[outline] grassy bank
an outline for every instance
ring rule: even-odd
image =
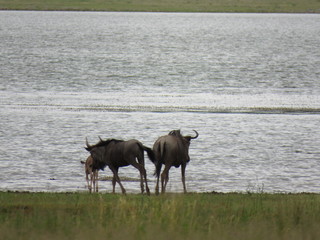
[[[226,239],[318,239],[320,235],[320,195],[312,194],[298,194],[294,195],[274,194],[170,194],[162,196],[122,195],[75,193],[71,194],[61,193],[11,193],[1,192],[0,197],[0,239],[128,239],[215,239],[221,240]]]
[[[0,9],[13,10],[69,10],[100,11],[122,11],[173,12],[260,12],[291,12],[299,13],[312,12],[320,12],[320,0],[191,0],[193,1],[187,0],[27,0],[0,0]]]

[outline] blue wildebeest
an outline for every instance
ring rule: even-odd
[[[120,167],[131,165],[138,169],[140,173],[140,178],[141,192],[144,192],[144,180],[146,187],[146,191],[149,196],[150,192],[147,182],[147,174],[144,165],[144,151],[146,151],[150,160],[154,161],[153,151],[149,148],[145,146],[139,141],[134,139],[126,141],[122,140],[112,139],[102,140],[100,137],[100,141],[96,145],[91,145],[90,146],[86,138],[86,150],[90,152],[91,156],[93,159],[93,169],[103,170],[107,165],[113,173],[113,178],[112,182],[113,186],[113,194],[115,191],[115,186],[116,182],[120,185],[123,195],[126,192],[122,184],[118,175],[118,171]]]
[[[98,169],[93,169],[93,159],[90,154],[90,156],[86,159],[85,163],[84,161],[81,161],[81,163],[85,165],[85,170],[87,185],[88,188],[90,193],[92,192],[92,187],[93,185],[93,190],[94,192],[98,192]],[[90,175],[90,180],[89,178]]]
[[[177,168],[181,165],[182,181],[185,194],[187,192],[185,184],[185,171],[187,163],[190,161],[189,152],[188,154],[191,139],[195,139],[199,136],[198,132],[194,130],[197,136],[182,136],[179,130],[173,130],[167,135],[159,137],[156,141],[153,146],[153,150],[155,157],[154,163],[156,167],[155,174],[157,178],[156,189],[156,194],[159,194],[159,180],[162,164],[166,166],[165,167],[161,175],[161,192],[164,193],[169,179],[169,171],[172,165]]]

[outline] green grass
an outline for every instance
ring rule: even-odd
[[[178,239],[217,239],[221,240],[228,239],[274,239],[319,239],[320,233],[320,194],[238,194],[234,193],[224,194],[168,194],[160,196],[126,195],[75,193],[24,193],[0,192],[0,239],[81,239],[153,239],[157,240]]]
[[[314,12],[320,13],[320,0],[0,0],[0,9],[13,10],[73,10],[96,11],[146,11],[150,12],[154,11],[159,12],[293,12],[297,13]]]

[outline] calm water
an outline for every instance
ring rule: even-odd
[[[92,144],[98,142],[98,136],[106,138],[138,139],[151,148],[156,138],[174,129],[181,129],[184,134],[192,134],[195,128],[201,136],[191,143],[190,152],[191,161],[187,168],[187,187],[189,191],[202,192],[219,191],[320,192],[320,15],[288,14],[213,14],[61,12],[26,12],[0,11],[0,152],[0,190],[39,191],[85,191],[84,169],[79,162],[88,156],[84,148],[86,136]],[[181,193],[180,170],[173,168],[170,173],[169,191]],[[120,169],[121,176],[138,177],[138,171],[131,167]],[[154,192],[153,164],[146,159],[146,166],[150,180],[150,186]],[[139,182],[123,182],[128,192],[139,192]],[[111,192],[111,182],[99,182],[103,192]],[[107,169],[100,176],[109,176],[111,171]]]

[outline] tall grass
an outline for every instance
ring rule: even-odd
[[[280,194],[168,194],[162,196],[120,195],[75,193],[70,194],[32,193],[0,193],[0,239],[130,239],[217,239],[314,239],[318,239],[320,235],[320,195],[310,194],[284,195]]]
[[[111,11],[123,11],[174,12],[316,12],[320,13],[320,4],[319,0],[236,0],[110,0],[106,1],[100,0],[30,0],[0,0],[0,9],[37,10],[78,10]]]

